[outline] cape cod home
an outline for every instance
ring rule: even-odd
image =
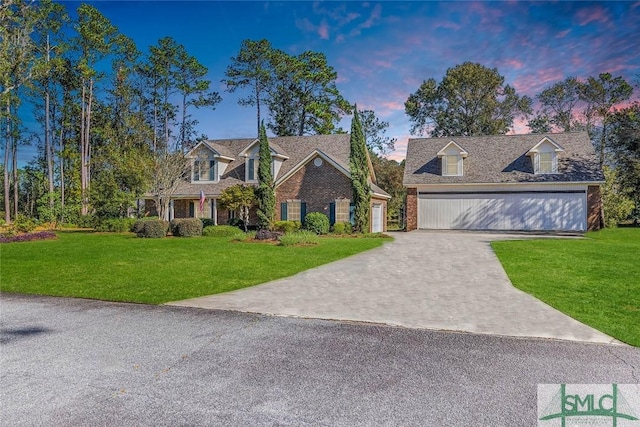
[[[338,222],[348,222],[352,220],[352,191],[349,164],[350,136],[346,134],[293,137],[277,137],[269,138],[276,197],[276,220],[303,221],[306,214],[312,212],[322,212],[328,216],[331,224]],[[186,154],[190,162],[190,171],[173,196],[170,203],[170,218],[212,218],[216,224],[225,224],[238,213],[220,207],[218,201],[223,190],[237,184],[258,185],[259,140],[255,138],[243,139],[210,140],[201,142]],[[376,185],[375,174],[369,161],[371,200],[370,232],[381,232],[386,230],[387,202],[391,197]],[[150,215],[156,215],[153,200],[146,199],[145,210]],[[255,223],[256,217],[252,211],[250,223]]]
[[[586,132],[568,132],[570,133],[431,138],[409,139],[403,183],[407,188],[407,230],[424,229],[466,229],[473,230],[582,231],[599,229],[602,225],[602,207],[600,187],[604,182],[604,176],[596,158],[591,142]]]

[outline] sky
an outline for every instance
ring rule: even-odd
[[[171,36],[208,68],[212,87],[220,92],[223,100],[214,111],[199,111],[195,116],[200,122],[199,131],[212,139],[225,138],[255,137],[255,108],[238,106],[239,93],[227,93],[221,81],[231,58],[237,54],[243,39],[268,39],[274,47],[294,55],[310,50],[324,53],[338,75],[337,86],[344,97],[362,109],[373,109],[377,116],[390,124],[387,136],[397,138],[396,149],[389,157],[398,160],[404,159],[410,124],[404,112],[404,101],[428,78],[442,79],[448,69],[469,60],[498,70],[519,94],[532,97],[548,86],[569,76],[581,79],[605,72],[624,77],[629,83],[638,83],[640,71],[640,1],[573,2],[565,1],[543,2],[505,1],[498,2],[352,1],[317,2],[305,1],[230,2],[224,1],[112,1],[91,2],[123,33],[134,39],[139,49],[145,52],[162,37]],[[526,125],[520,121],[515,126],[515,133],[528,133]],[[347,116],[340,124],[349,130],[351,118]],[[80,3],[64,2],[70,12]],[[640,99],[640,89],[636,89],[635,99]]]

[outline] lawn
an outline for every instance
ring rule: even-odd
[[[0,291],[157,304],[234,290],[281,278],[367,250],[381,246],[385,238],[322,238],[317,246],[279,246],[261,243],[229,242],[228,238],[201,237],[189,238],[141,239],[131,234],[108,234],[84,232],[59,232],[57,240],[2,244],[0,248]]]
[[[500,241],[491,243],[514,286],[530,294],[581,322],[631,345],[640,346],[640,228],[619,228],[587,233],[585,239],[546,239],[515,241]]]

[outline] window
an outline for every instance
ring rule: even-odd
[[[553,152],[541,152],[536,155],[537,163],[537,167],[535,172],[539,174],[548,174],[557,173],[557,163]]]
[[[457,176],[462,175],[462,157],[458,155],[446,155],[442,157],[442,161],[443,175],[448,176]]]
[[[215,173],[216,167],[214,160],[205,160],[201,159],[199,160],[195,160],[193,166],[193,181],[215,181],[216,179]]]
[[[288,200],[287,203],[287,220],[292,221],[302,221],[301,214],[302,214],[301,209],[301,200]]]
[[[335,223],[346,222],[350,221],[350,199],[339,199],[335,201]]]
[[[255,181],[256,179],[255,163],[255,159],[250,157],[247,161],[247,175],[246,180],[249,181]]]

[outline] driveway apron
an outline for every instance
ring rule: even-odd
[[[461,232],[416,232],[394,234],[395,240],[375,249],[282,279],[237,291],[170,303],[168,305],[249,312],[286,316],[380,323],[406,327],[525,337],[535,337],[604,343],[616,342],[614,339],[569,317],[531,296],[513,287],[490,245],[491,240],[526,238],[530,236]]]

